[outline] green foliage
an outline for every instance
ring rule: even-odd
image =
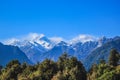
[[[17,64],[20,65],[20,62],[17,60],[13,60],[7,64],[6,67],[7,68],[11,68],[12,66]]]
[[[97,64],[93,64],[91,68],[88,73],[88,75],[82,63],[75,57],[70,56],[66,54],[66,53],[60,56],[58,61],[55,62],[49,59],[47,59],[42,62],[35,65],[29,65],[25,63],[21,64],[20,63],[18,60],[14,60],[8,63],[5,68],[0,67],[0,80],[120,80],[120,64],[119,66],[118,63],[119,53],[118,55],[117,51],[112,51],[109,60],[109,61],[113,62],[110,65],[105,62],[105,60],[100,60],[100,62],[97,66]],[[114,65],[113,63],[117,64],[118,66]],[[117,58],[116,60],[113,58]]]
[[[58,69],[61,71],[63,71],[65,67],[68,63],[67,63],[69,59],[69,56],[65,53],[63,54],[59,57],[58,63],[57,61],[58,67]]]
[[[59,59],[57,65],[58,63],[58,68],[61,72],[62,74],[60,74],[60,72],[54,77],[56,78],[57,76],[57,79],[55,80],[61,80],[58,78],[62,78],[62,80],[86,80],[86,72],[85,68],[84,68],[82,63],[79,61],[78,61],[76,57],[71,57],[66,54],[63,54]],[[61,75],[62,77],[59,76]]]
[[[50,80],[66,80],[65,75],[64,76],[63,72],[59,71],[58,73],[57,71],[57,74],[53,76],[54,77]]]
[[[112,77],[114,75],[111,74],[114,69],[114,68],[106,64],[100,63],[100,64],[96,66],[96,65],[93,66],[91,70],[88,74],[88,76],[89,80],[113,80]],[[97,69],[97,70],[96,71],[96,69]]]
[[[111,49],[109,60],[109,64],[113,66],[117,66],[118,64],[119,59],[120,61],[120,56],[118,52],[114,49],[112,51]]]
[[[57,65],[56,63],[48,59],[44,60],[39,66],[38,69],[39,73],[39,77],[37,77],[41,79],[39,80],[50,80],[53,76],[53,75],[57,73],[58,70]]]
[[[88,74],[88,80],[120,80],[120,66],[118,65],[119,57],[118,58],[119,55],[117,51],[116,50],[112,50],[110,54],[109,60],[109,64],[108,64],[103,60],[102,59],[98,65],[94,64],[90,70]]]
[[[11,62],[7,64],[6,69],[2,72],[1,77],[2,75],[1,79],[4,80],[10,80],[14,79],[12,80],[17,80],[17,75],[22,72],[22,71],[19,61],[15,60],[11,61]]]
[[[0,76],[2,73],[2,68],[4,67],[0,66]]]

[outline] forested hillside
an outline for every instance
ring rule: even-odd
[[[70,56],[67,54],[66,53],[60,56],[58,60],[58,61],[55,62],[51,60],[47,59],[40,63],[38,63],[35,65],[29,65],[25,63],[21,64],[18,60],[14,60],[10,62],[4,67],[2,69],[2,65],[0,68],[0,79],[3,80],[120,80],[120,64],[119,66],[120,54],[114,49],[110,51],[110,54],[108,62],[106,64],[105,60],[100,60],[100,62],[97,66],[97,64],[93,64],[90,70],[87,72],[84,67],[82,63],[75,57]]]

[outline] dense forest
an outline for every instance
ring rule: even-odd
[[[30,65],[26,63],[21,64],[18,60],[14,60],[10,62],[4,67],[0,66],[0,80],[120,80],[120,67],[119,63],[120,57],[119,51],[118,53],[114,48],[113,50],[111,50],[108,62],[105,62],[105,60],[100,60],[99,64],[93,64],[89,71],[86,71],[84,67],[84,66],[81,61],[80,61],[75,57],[69,55],[65,53],[59,57],[59,58],[56,62],[49,59],[47,59],[40,63],[38,63],[35,65]]]

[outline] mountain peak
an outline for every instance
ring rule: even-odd
[[[32,41],[40,39],[46,36],[43,34],[31,33],[28,35],[27,35],[25,39]]]
[[[67,43],[63,41],[62,41],[57,44],[59,45],[66,45]]]

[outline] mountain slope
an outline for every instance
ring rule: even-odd
[[[62,41],[59,43],[50,50],[44,53],[42,58],[41,59],[43,60],[47,58],[51,59],[55,61],[57,61],[60,56],[64,53],[69,53],[69,55],[73,55],[74,57],[74,50],[71,46],[70,48],[70,44],[69,46],[66,42]]]
[[[42,34],[39,35],[35,33],[33,34],[31,34],[24,39],[22,40],[15,39],[11,40],[8,41],[7,44],[8,45],[18,46],[27,56],[33,63],[36,63],[41,61],[41,55],[46,52],[54,46],[54,43],[49,39]]]
[[[85,58],[90,54],[91,54],[91,52],[97,48],[102,46],[104,44],[112,40],[112,38],[109,38],[111,39],[105,37],[99,38],[94,37],[89,35],[81,35],[71,40],[68,40],[68,41],[58,37],[51,38],[53,39],[48,38],[42,34],[31,34],[27,37],[26,37],[22,40],[14,39],[16,40],[10,40],[8,44],[11,45],[18,46],[27,56],[33,63],[36,63],[41,61],[47,58],[54,59],[52,60],[57,60],[60,55],[62,55],[62,53],[67,52],[68,54],[76,57],[80,60],[84,61]]]
[[[80,42],[75,44],[74,46],[73,44],[73,48],[75,51],[74,55],[80,60],[82,60],[86,58],[98,45],[99,43],[96,41],[88,41],[90,42],[85,42],[84,44]]]
[[[18,47],[23,51],[32,62],[35,63],[39,62],[41,58],[41,54],[47,51],[48,50],[44,48],[39,44],[34,42],[34,44],[29,42],[29,41],[26,42],[28,43],[23,46]],[[24,43],[24,42],[23,41],[23,43]]]
[[[87,70],[91,67],[91,65],[95,63],[99,63],[100,60],[103,59],[107,61],[108,61],[109,53],[110,55],[110,50],[114,48],[115,49],[119,51],[120,51],[120,37],[115,37],[115,38],[108,42],[102,46],[98,48],[91,52],[89,56],[83,61],[85,62],[83,62]]]
[[[85,58],[94,50],[107,42],[109,39],[108,39],[104,37],[105,38],[102,38],[98,41],[88,41],[84,43],[80,42],[78,42],[74,44],[69,44],[63,41],[62,41],[56,45],[51,49],[48,51],[42,54],[44,55],[40,58],[43,60],[47,58],[51,59],[56,61],[59,57],[61,55],[63,55],[61,54],[65,52],[72,56],[74,56],[78,58],[78,60],[84,61]]]
[[[4,45],[1,43],[0,44],[0,65],[5,66],[9,61],[17,59],[18,60],[22,63],[25,62],[29,64],[31,64],[31,62],[27,57],[19,48],[14,46]]]

